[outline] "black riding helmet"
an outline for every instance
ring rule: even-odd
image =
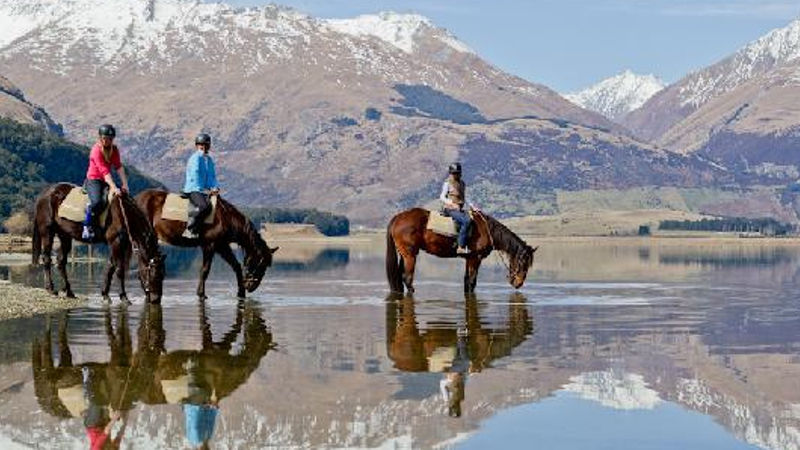
[[[116,131],[113,125],[109,124],[104,124],[99,127],[98,132],[99,136],[107,136],[113,138],[116,136]]]
[[[196,136],[195,141],[195,145],[205,145],[210,147],[211,143],[211,136],[205,133],[201,133]]]
[[[448,167],[448,172],[451,174],[461,174],[462,172],[462,168],[460,163],[457,162],[452,164]]]

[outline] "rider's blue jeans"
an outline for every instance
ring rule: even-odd
[[[446,208],[443,213],[450,217],[459,224],[458,245],[465,248],[467,245],[467,241],[469,233],[469,228],[471,221],[469,214],[461,210],[451,209]]]

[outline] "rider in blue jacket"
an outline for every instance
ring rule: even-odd
[[[184,236],[190,238],[198,238],[201,225],[211,209],[211,205],[209,197],[212,194],[217,194],[219,190],[214,161],[209,155],[211,144],[211,137],[205,133],[200,133],[195,140],[196,151],[192,154],[187,163],[186,177],[183,192],[187,195],[194,208],[190,208],[189,215],[189,222]]]

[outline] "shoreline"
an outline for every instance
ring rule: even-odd
[[[70,299],[62,296],[55,296],[44,289],[30,287],[4,280],[0,280],[0,321],[5,320],[35,316],[83,306],[87,305],[87,299],[81,298]]]

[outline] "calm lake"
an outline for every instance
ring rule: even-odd
[[[210,298],[201,304],[194,295],[200,260],[193,251],[169,251],[163,306],[146,306],[136,276],[129,277],[130,306],[104,305],[97,294],[104,263],[74,263],[70,267],[77,293],[90,295],[90,306],[54,315],[0,322],[0,448],[87,448],[92,430],[105,422],[109,409],[125,411],[127,428],[111,432],[122,437],[122,448],[185,448],[207,439],[212,448],[432,448],[671,449],[800,448],[800,245],[756,241],[586,239],[571,241],[527,241],[541,246],[524,288],[516,292],[506,283],[503,264],[493,255],[481,269],[476,296],[463,296],[461,283],[463,264],[424,256],[418,266],[415,297],[389,297],[385,279],[382,239],[320,244],[283,244],[261,287],[243,303],[236,300],[234,275],[220,259],[215,262],[207,287]],[[0,279],[42,286],[41,275],[24,264],[0,265]]]

